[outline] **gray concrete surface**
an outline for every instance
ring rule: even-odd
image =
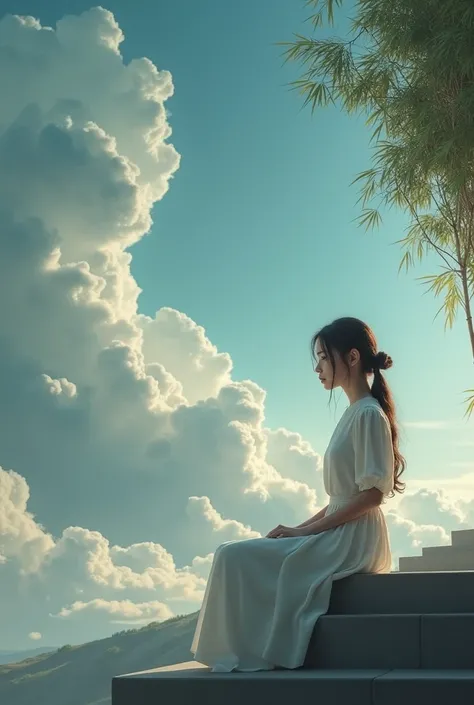
[[[474,529],[470,530],[459,530],[451,532],[451,545],[444,546],[424,547],[421,556],[403,557],[399,558],[399,569],[401,572],[420,571],[457,571],[474,570]]]

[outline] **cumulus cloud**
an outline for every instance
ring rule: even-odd
[[[204,581],[193,573],[189,566],[177,568],[171,554],[160,544],[149,542],[122,547],[109,545],[109,541],[101,533],[77,527],[69,527],[64,532],[41,566],[43,574],[47,575],[50,580],[59,579],[66,573],[70,582],[74,581],[83,591],[86,586],[97,592],[101,588],[117,591],[132,590],[136,592],[143,591],[153,591],[153,595],[161,595],[169,600],[177,600],[199,602],[203,595]]]
[[[112,623],[147,623],[151,621],[163,621],[173,616],[173,614],[167,605],[156,601],[138,603],[127,600],[117,601],[119,600],[108,601],[101,599],[95,599],[87,602],[79,601],[74,602],[70,607],[65,607],[61,609],[57,616],[59,617],[68,618],[79,615],[85,611],[98,614],[104,613],[112,617]]]
[[[211,527],[212,532],[219,535],[219,543],[223,543],[224,541],[239,540],[262,537],[260,533],[252,530],[250,527],[232,519],[224,519],[213,507],[208,497],[190,497],[187,508],[188,515],[198,520],[202,520]]]
[[[42,634],[39,632],[30,632],[28,636],[28,638],[34,641],[37,641],[42,639]]]
[[[26,482],[15,473],[0,470],[0,483],[2,502],[0,506],[0,547],[6,555],[2,586],[7,588],[9,578],[13,589],[11,599],[4,599],[0,605],[0,615],[3,626],[14,625],[18,627],[35,613],[37,621],[44,624],[43,632],[51,631],[50,616],[69,617],[81,613],[81,630],[74,632],[86,635],[92,624],[101,636],[107,634],[107,625],[120,621],[153,621],[166,619],[173,615],[172,603],[178,605],[181,611],[197,609],[203,596],[212,556],[196,556],[190,566],[177,567],[172,555],[160,544],[149,542],[124,547],[113,545],[99,532],[77,527],[68,527],[56,541],[44,532],[27,508],[28,490]],[[99,611],[103,619],[97,623],[94,616]],[[13,591],[21,598],[15,606]]]
[[[443,526],[432,524],[418,524],[414,521],[406,518],[394,511],[389,510],[385,514],[392,547],[392,570],[398,570],[398,562],[400,557],[417,555],[421,553],[421,546],[432,546],[445,545],[449,544],[450,540],[449,534]]]
[[[10,558],[17,559],[22,571],[27,572],[37,570],[42,561],[54,544],[52,539],[34,519],[32,515],[26,510],[29,497],[29,489],[25,479],[15,472],[11,471],[6,472],[0,467],[0,549],[4,564]]]
[[[417,492],[405,495],[398,504],[398,511],[403,517],[412,519],[416,523],[423,525],[432,523],[443,527],[449,531],[456,529],[468,528],[465,523],[466,517],[466,512],[460,503],[453,500],[446,496],[444,492],[426,489],[422,489]]]
[[[321,480],[322,458],[300,434],[283,428],[266,430],[267,448],[267,459],[282,475],[313,486],[319,477]],[[318,487],[320,493],[325,492],[321,483]]]
[[[168,373],[179,380],[184,396],[190,404],[216,396],[223,387],[231,382],[232,361],[228,353],[220,353],[207,337],[204,328],[198,325],[184,314],[165,307],[159,310],[153,318],[142,315],[137,316],[137,322],[143,332],[143,352],[146,360],[159,360]]]
[[[80,642],[108,634],[111,622],[163,619],[173,613],[197,609],[217,544],[225,540],[260,536],[279,523],[298,524],[325,503],[320,457],[298,433],[265,427],[265,392],[256,382],[232,378],[232,358],[211,343],[204,329],[184,313],[166,307],[147,317],[138,310],[139,285],[131,274],[133,247],[152,228],[151,208],[165,196],[181,158],[172,143],[166,103],[174,91],[171,74],[144,57],[125,63],[119,48],[125,37],[111,12],[98,7],[76,16],[65,16],[51,29],[32,17],[7,16],[0,20],[0,96],[9,96],[0,103],[0,462],[0,563],[1,594],[0,621],[6,648],[22,648],[32,623],[49,643]],[[448,508],[444,499],[422,495],[401,505],[405,513],[389,518],[401,548],[415,549],[421,541],[446,540],[444,528],[473,517],[471,506]]]
[[[457,469],[460,474],[456,473],[450,473],[449,476],[438,478],[420,480],[415,477],[410,482],[410,487],[415,491],[427,490],[437,492],[441,492],[447,497],[457,500],[469,501],[474,499],[474,472],[463,472],[463,470],[471,468],[472,463],[468,460],[465,466],[463,462],[455,466],[451,463],[451,467]]]

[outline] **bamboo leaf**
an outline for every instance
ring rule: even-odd
[[[407,250],[404,254],[400,262],[398,270],[399,274],[404,268],[406,272],[413,266],[413,261],[411,253]]]
[[[472,396],[467,397],[466,402],[467,405],[465,415],[469,418],[474,412],[474,389],[469,389],[471,390],[465,390],[464,393]]]
[[[314,7],[317,11],[317,15],[322,14],[325,10],[328,23],[333,25],[334,19],[334,12],[335,8],[342,6],[343,0],[307,0],[306,5]],[[320,8],[318,11],[318,7]]]
[[[363,226],[366,231],[373,229],[377,227],[381,224],[381,216],[380,212],[376,209],[364,209],[361,215],[358,219],[359,226]]]
[[[444,310],[445,316],[445,329],[451,329],[454,324],[459,306],[462,305],[462,295],[458,285],[457,274],[452,271],[446,271],[439,275],[430,275],[417,278],[420,280],[429,283],[428,292],[431,291],[437,297],[444,293],[444,302],[435,315],[435,320]]]
[[[437,315],[443,311],[446,329],[452,327],[460,305],[465,311],[474,299],[474,56],[472,49],[472,34],[474,30],[474,2],[467,0],[444,0],[440,2],[422,2],[416,0],[357,0],[352,6],[354,14],[342,37],[326,38],[297,36],[292,44],[286,48],[286,56],[303,66],[301,81],[294,84],[311,110],[330,104],[339,105],[346,114],[356,112],[363,117],[371,132],[372,155],[370,167],[360,172],[352,182],[358,186],[361,212],[358,222],[367,230],[381,225],[382,207],[397,207],[409,217],[409,226],[397,243],[403,249],[398,271],[407,270],[428,257],[437,259],[441,267],[439,273],[421,278],[427,292],[443,300]],[[343,0],[307,0],[312,10],[312,28],[317,30],[334,22],[335,9],[342,6]]]

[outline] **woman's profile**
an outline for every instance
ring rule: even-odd
[[[296,527],[280,525],[271,530],[266,537],[224,543],[216,550],[191,649],[196,660],[209,666],[215,671],[252,671],[279,668],[293,669],[303,665],[308,645],[317,619],[328,610],[333,581],[361,572],[390,572],[391,554],[386,522],[380,507],[383,500],[405,489],[400,477],[406,465],[398,446],[398,432],[393,398],[382,371],[392,366],[391,357],[378,350],[375,335],[366,324],[356,318],[340,318],[315,333],[311,341],[311,352],[319,379],[326,390],[343,389],[349,403],[335,429],[325,453],[323,467],[324,485],[330,502],[320,512]]]

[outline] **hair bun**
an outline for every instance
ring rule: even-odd
[[[376,354],[374,360],[374,368],[380,370],[386,370],[392,367],[393,363],[392,358],[386,353],[381,351]]]

